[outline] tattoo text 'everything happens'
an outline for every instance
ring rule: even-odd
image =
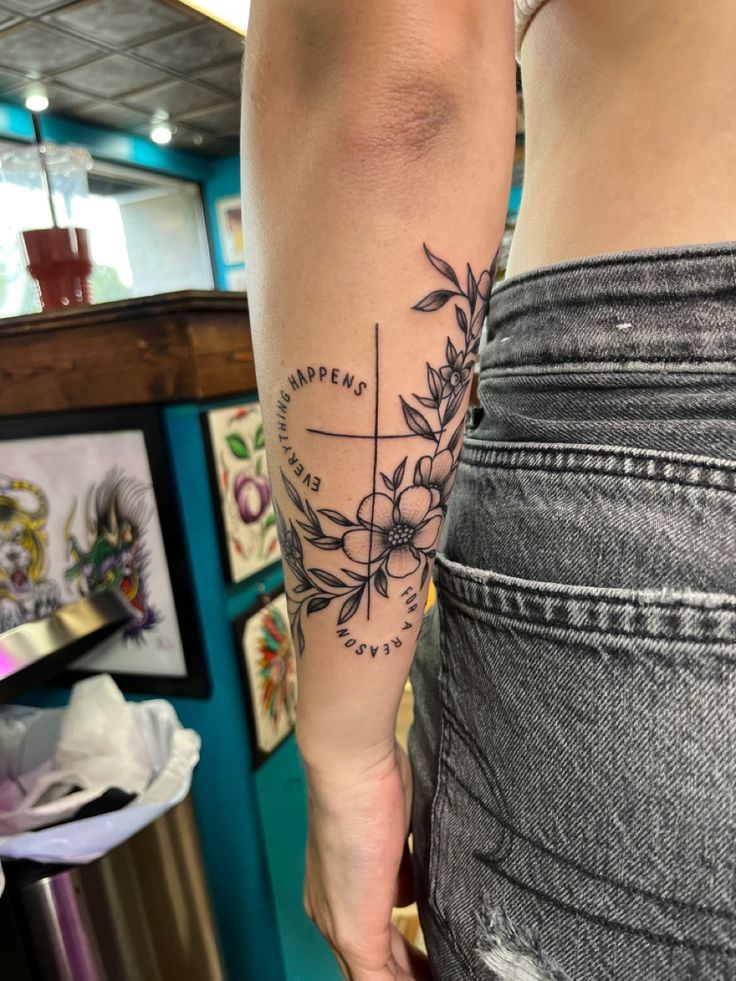
[[[287,385],[280,391],[276,406],[277,426],[279,444],[284,455],[286,464],[295,478],[310,491],[316,493],[320,490],[322,479],[299,454],[290,435],[289,422],[289,414],[292,407],[292,395],[309,386],[323,384],[331,386],[338,386],[341,392],[346,391],[361,397],[368,387],[366,382],[357,378],[355,374],[336,368],[330,368],[323,366],[307,366],[303,368],[298,368],[288,376]]]
[[[443,313],[450,325],[433,364],[427,363],[425,390],[388,395],[381,390],[381,337],[379,324],[373,327],[374,386],[338,369],[307,367],[290,375],[277,405],[280,443],[288,443],[287,417],[292,394],[308,384],[340,385],[373,400],[373,423],[370,432],[341,432],[312,428],[307,431],[334,440],[363,440],[372,459],[372,482],[353,511],[313,506],[308,493],[319,490],[321,478],[300,479],[306,490],[298,490],[293,480],[301,463],[292,450],[287,457],[292,479],[281,469],[281,479],[291,505],[290,515],[275,507],[284,558],[293,580],[287,587],[292,633],[296,649],[303,655],[306,644],[302,619],[334,610],[337,636],[352,652],[374,656],[400,646],[400,633],[416,624],[417,603],[413,602],[413,617],[407,620],[405,602],[396,604],[397,621],[390,638],[379,641],[368,636],[374,604],[418,594],[427,581],[457,469],[467,400],[493,279],[493,266],[476,277],[469,265],[461,279],[451,265],[424,247],[426,258],[444,282],[411,307],[420,314]],[[405,428],[396,434],[381,430],[381,398],[398,399]],[[318,553],[333,553],[321,560]],[[362,626],[354,626],[359,613]]]

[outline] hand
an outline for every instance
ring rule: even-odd
[[[403,750],[396,744],[386,759],[364,771],[353,769],[347,773],[334,766],[328,774],[308,766],[309,802],[309,827],[306,862],[305,909],[330,944],[348,981],[407,981],[432,978],[425,959],[409,946],[391,924],[392,907],[407,904],[414,899],[406,841],[411,817],[412,781],[409,761]]]

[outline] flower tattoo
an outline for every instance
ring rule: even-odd
[[[377,472],[377,432],[375,438],[373,490],[363,497],[353,516],[328,508],[315,509],[281,470],[281,477],[287,496],[296,513],[294,518],[287,518],[278,504],[274,504],[284,560],[295,579],[288,591],[292,634],[297,652],[304,654],[305,644],[302,618],[336,607],[338,627],[350,621],[363,606],[369,620],[372,594],[388,599],[395,585],[418,573],[420,588],[426,584],[457,471],[466,404],[495,272],[495,262],[476,277],[468,264],[463,285],[453,267],[424,246],[425,257],[448,284],[427,294],[411,309],[428,315],[444,309],[451,300],[454,306],[453,335],[446,338],[443,362],[426,365],[426,391],[399,397],[407,438],[417,437],[427,450],[410,463],[406,455],[391,473]],[[310,562],[315,550],[335,552],[339,562],[339,569]],[[376,349],[378,353],[378,328],[376,324]]]
[[[421,485],[405,488],[395,501],[384,493],[375,493],[364,498],[358,510],[358,519],[363,527],[349,531],[343,537],[342,549],[349,559],[361,564],[386,560],[386,573],[389,577],[400,579],[412,574],[418,569],[423,558],[431,552],[439,535],[443,513],[437,505],[433,505],[433,495],[429,488]]]

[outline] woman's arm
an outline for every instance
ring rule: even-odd
[[[514,145],[515,83],[512,0],[260,0],[255,4],[247,40],[243,163],[247,226],[249,304],[272,480],[283,548],[292,632],[299,659],[298,741],[310,778],[313,823],[329,822],[322,812],[350,809],[375,776],[407,782],[394,750],[395,716],[419,632],[431,566],[457,465],[469,386],[491,281],[490,268],[503,231]],[[370,813],[353,814],[363,829],[363,865],[380,861],[390,901],[400,853],[371,822]],[[330,937],[337,948],[349,930],[342,922]],[[343,884],[354,907],[363,886]],[[334,817],[331,841],[347,816]],[[374,800],[384,814],[391,810],[387,799]],[[322,846],[316,865],[330,864]]]

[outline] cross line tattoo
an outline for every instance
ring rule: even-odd
[[[283,556],[295,580],[287,591],[293,640],[300,656],[305,649],[303,618],[335,609],[337,634],[356,654],[387,652],[401,645],[400,633],[415,626],[410,616],[417,611],[417,597],[427,580],[456,474],[465,421],[465,407],[491,291],[497,259],[477,277],[468,263],[463,284],[451,265],[424,247],[426,258],[447,283],[424,296],[411,309],[431,315],[453,304],[454,309],[440,364],[426,364],[426,391],[398,395],[406,432],[383,433],[379,425],[381,346],[380,324],[373,326],[373,407],[371,432],[342,432],[313,427],[305,430],[315,436],[371,442],[372,486],[351,515],[328,507],[314,507],[309,493],[300,490],[282,467],[279,475],[295,514],[287,517],[275,501],[274,505]],[[362,607],[368,624],[375,602],[402,597],[400,620],[389,643],[362,643],[347,625]],[[289,377],[293,389],[315,380],[332,382],[361,395],[368,385],[354,382],[354,376],[322,367]],[[379,468],[379,447],[398,439],[418,441],[418,450]],[[278,410],[283,451],[291,450],[285,428],[290,394],[282,390]],[[335,559],[327,569],[313,551],[335,552]],[[309,473],[302,482],[312,492],[320,488]],[[303,469],[294,453],[288,461],[293,467],[292,477]]]

